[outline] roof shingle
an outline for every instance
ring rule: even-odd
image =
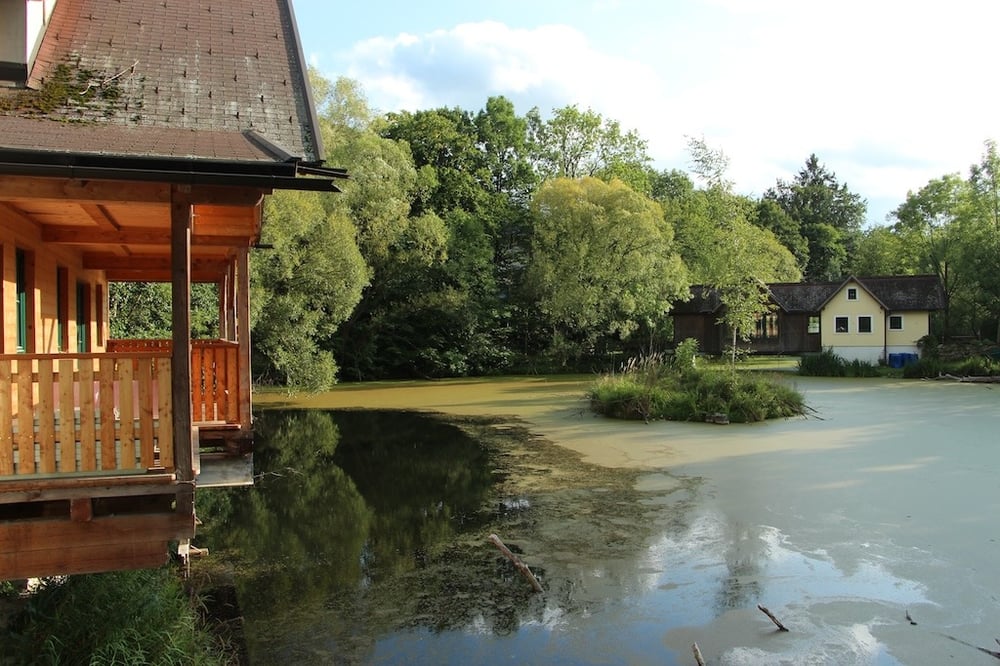
[[[112,140],[97,145],[120,154],[171,157],[185,156],[227,159],[268,159],[267,154],[246,145],[245,130],[255,130],[290,154],[310,162],[321,161],[302,59],[289,0],[61,0],[56,6],[42,42],[28,85],[39,88],[54,77],[60,64],[105,93],[98,102],[86,102],[78,95],[52,109],[27,113],[16,108],[0,119],[0,146],[23,148],[25,141],[14,136],[21,127],[9,116],[25,114],[63,122],[50,124],[50,132],[33,132],[33,148],[79,150],[93,147],[97,136]],[[66,140],[65,121],[83,121],[70,126],[79,138]],[[110,139],[114,132],[97,127],[121,128],[120,138]]]

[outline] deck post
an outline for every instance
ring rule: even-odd
[[[175,466],[178,482],[194,481],[193,454],[190,301],[192,204],[182,190],[183,186],[171,186],[171,270],[172,292],[172,375],[171,388],[174,422],[173,437]]]
[[[249,266],[249,248],[238,249],[237,255],[235,304],[237,309],[237,334],[239,361],[239,421],[244,432],[249,433],[251,429],[251,361],[249,307],[250,289]]]

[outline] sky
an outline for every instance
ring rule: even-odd
[[[1000,3],[984,0],[592,0],[423,1],[373,0],[347,3],[330,0],[292,0],[306,59],[327,78],[349,77],[359,82],[371,106],[381,112],[457,107],[477,113],[491,96],[506,96],[521,116],[535,106],[545,115],[570,104],[597,112],[645,138],[655,169],[690,169],[686,138],[697,137],[729,156],[729,176],[738,192],[758,197],[780,180],[791,181],[812,154],[848,188],[868,201],[868,224],[885,224],[889,213],[930,180],[955,172],[967,178],[970,165],[981,160],[985,140],[1000,139],[1000,64],[995,45],[1000,24]]]

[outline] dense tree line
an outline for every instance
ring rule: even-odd
[[[862,230],[867,205],[812,154],[792,181],[779,181],[758,199],[736,194],[726,176],[726,155],[697,139],[690,139],[691,171],[653,169],[645,141],[613,120],[575,106],[555,109],[545,118],[537,108],[520,117],[509,100],[493,96],[476,112],[451,107],[380,115],[369,108],[362,90],[350,79],[330,81],[313,74],[327,163],[347,168],[352,176],[338,196],[280,191],[267,199],[262,242],[274,248],[252,255],[252,320],[255,380],[322,389],[337,380],[452,376],[607,367],[611,359],[662,349],[671,339],[669,308],[696,283],[717,287],[727,306],[727,323],[735,335],[747,335],[767,306],[763,284],[770,281],[831,280],[850,274],[936,272],[951,296],[946,331],[967,332],[994,325],[1000,314],[1000,279],[988,268],[997,266],[1000,205],[997,156],[993,144],[966,180],[949,175],[913,194],[895,211],[895,225]],[[113,292],[113,307],[159,298],[145,287],[125,286]],[[137,317],[122,328],[147,333],[157,324]]]

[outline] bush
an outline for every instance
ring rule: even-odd
[[[844,359],[833,352],[831,348],[827,348],[817,354],[811,354],[802,356],[799,360],[798,371],[799,375],[808,376],[841,377],[846,375],[846,364]]]
[[[716,414],[724,414],[732,422],[750,422],[802,414],[804,410],[804,400],[797,391],[774,380],[757,375],[735,374],[728,370],[697,370],[683,364],[683,369],[645,359],[627,363],[628,370],[621,376],[604,376],[595,382],[589,393],[592,411],[606,416],[624,419],[702,421]]]
[[[841,377],[875,377],[880,375],[879,366],[874,363],[857,359],[849,361],[834,353],[830,347],[819,353],[802,356],[799,361],[798,368],[798,374],[805,376]]]
[[[75,576],[46,582],[19,614],[12,619],[0,642],[0,655],[17,664],[220,664],[225,662],[210,635],[200,627],[198,616],[174,575],[166,569]]]

